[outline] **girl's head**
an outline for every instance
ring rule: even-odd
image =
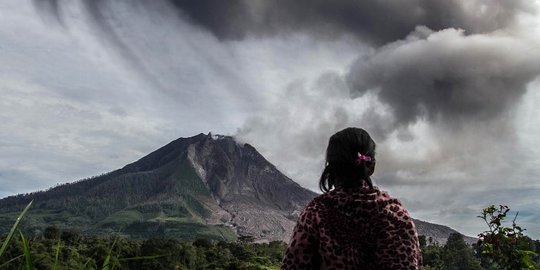
[[[340,131],[330,137],[328,146],[326,152],[326,165],[320,179],[319,186],[322,192],[326,192],[337,186],[346,187],[350,187],[361,186],[365,181],[371,188],[372,184],[370,177],[374,171],[375,167],[375,150],[376,144],[365,130],[351,127]]]

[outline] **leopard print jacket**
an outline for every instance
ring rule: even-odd
[[[422,269],[422,259],[419,247],[418,236],[412,219],[399,200],[389,196],[387,192],[380,190],[376,187],[371,188],[365,186],[354,188],[337,188],[314,199],[308,204],[300,216],[286,252],[281,269],[326,269],[377,270]]]

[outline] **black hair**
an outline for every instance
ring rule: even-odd
[[[338,186],[345,187],[352,187],[361,186],[365,181],[371,188],[373,185],[370,176],[373,172],[375,167],[375,151],[376,145],[368,133],[364,129],[350,127],[336,133],[330,137],[326,153],[326,163],[319,182],[319,188],[324,192],[328,192],[333,188]],[[370,160],[358,160],[358,154],[369,157]]]

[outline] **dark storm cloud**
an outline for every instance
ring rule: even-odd
[[[302,0],[292,1],[288,0],[266,1],[240,0],[230,1],[210,0],[194,1],[172,0],[170,1],[195,22],[210,30],[218,37],[222,39],[238,39],[250,34],[258,35],[269,34],[274,34],[287,31],[304,31],[319,34],[327,38],[337,34],[350,33],[376,44],[380,44],[402,38],[406,35],[417,25],[424,25],[437,30],[449,27],[458,27],[474,32],[484,32],[500,28],[512,22],[518,10],[527,9],[524,1],[508,1],[502,0],[492,1],[480,0],[474,1],[468,0],[464,1],[458,0],[443,1],[423,0],[389,1],[376,1],[338,0],[334,1],[320,0]]]
[[[190,21],[207,29],[222,40],[238,40],[250,35],[259,36],[298,31],[311,33],[324,38],[331,38],[340,34],[352,34],[372,44],[382,44],[405,37],[416,25],[424,25],[435,30],[453,27],[465,29],[470,32],[487,32],[504,27],[513,22],[517,12],[531,10],[527,0],[442,0],[438,1],[430,0],[378,1],[337,0],[333,1],[321,0],[276,0],[272,1],[254,0],[165,0],[177,9],[180,16],[186,16]],[[61,8],[58,0],[34,0],[36,6],[61,19]],[[107,0],[84,0],[88,13],[96,20],[102,19],[102,8]],[[132,4],[144,3],[148,9],[149,2],[134,0]]]
[[[373,53],[360,58],[354,64],[348,76],[353,95],[362,95],[368,92],[376,93],[381,102],[388,104],[391,108],[398,124],[410,124],[421,118],[432,122],[441,120],[446,123],[460,123],[464,120],[492,120],[515,105],[526,91],[526,85],[540,73],[540,55],[534,41],[505,34],[482,34],[466,36],[463,31],[454,29],[432,32],[424,27],[419,27],[407,39],[389,44],[377,50]]]

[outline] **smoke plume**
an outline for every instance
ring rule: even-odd
[[[460,123],[464,121],[487,121],[498,117],[513,107],[526,91],[526,87],[540,72],[540,52],[537,41],[502,33],[476,34],[467,36],[463,30],[451,28],[435,32],[421,25],[405,39],[391,43],[357,59],[347,77],[354,96],[360,96],[368,92],[376,93],[380,101],[389,105],[398,124],[407,125],[421,119],[433,122],[441,121],[448,124]]]
[[[337,35],[350,34],[372,44],[382,44],[403,38],[418,25],[424,25],[436,31],[451,27],[461,28],[473,33],[483,33],[506,27],[514,22],[516,16],[519,12],[532,10],[532,5],[526,0],[454,0],[442,1],[424,0],[382,1],[373,0],[367,1],[345,0],[328,1],[324,0],[301,0],[297,1],[281,0],[272,1],[258,0],[234,0],[230,1],[212,0],[165,0],[177,10],[177,14],[206,29],[222,40],[240,40],[250,36],[261,36],[295,32],[306,32],[324,38],[332,38]],[[62,0],[34,0],[38,8],[60,19],[62,15]],[[107,5],[106,0],[83,0],[87,13],[99,22],[103,19],[103,7]],[[147,8],[152,5],[148,1],[130,0],[131,5]]]

